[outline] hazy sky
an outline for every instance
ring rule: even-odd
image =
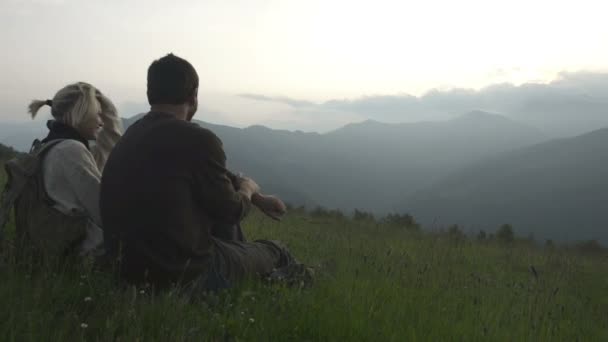
[[[402,1],[309,0],[303,1],[245,0],[241,1],[69,0],[0,0],[0,42],[2,49],[0,64],[0,120],[17,120],[25,118],[25,107],[31,98],[51,97],[62,85],[79,80],[91,82],[108,94],[122,108],[132,109],[127,104],[145,104],[145,73],[150,61],[171,51],[191,61],[201,77],[201,102],[206,110],[196,117],[205,121],[205,113],[215,122],[241,126],[260,122],[297,120],[297,112],[284,115],[285,109],[234,95],[243,93],[282,96],[319,102],[336,98],[355,98],[366,95],[403,94],[420,95],[433,88],[465,87],[478,89],[493,83],[549,82],[561,71],[608,71],[608,27],[605,23],[608,6],[605,1],[514,0]]]

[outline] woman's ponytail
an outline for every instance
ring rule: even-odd
[[[39,110],[45,105],[52,106],[52,101],[50,100],[33,100],[28,107],[28,112],[32,116],[30,117],[35,118]]]

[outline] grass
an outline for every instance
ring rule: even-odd
[[[444,234],[421,234],[398,227],[343,218],[315,217],[295,210],[279,224],[254,212],[243,225],[249,238],[269,238],[284,240],[300,260],[317,268],[316,284],[310,289],[292,289],[253,282],[203,300],[191,300],[174,291],[153,295],[146,289],[116,287],[110,276],[92,270],[87,264],[69,264],[52,267],[35,266],[26,260],[17,260],[12,252],[4,250],[0,286],[0,335],[3,341],[79,340],[108,341],[289,340],[324,340],[401,341],[405,340],[528,341],[608,341],[608,259],[606,255],[586,256],[563,249],[544,249],[521,244],[505,246],[494,242],[453,241]]]

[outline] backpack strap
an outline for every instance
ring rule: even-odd
[[[52,140],[46,143],[42,143],[37,138],[33,143],[30,152],[35,154],[39,160],[41,162],[50,149],[56,145],[68,139],[58,139]]]
[[[43,145],[37,138],[33,143],[29,155],[14,158],[6,162],[4,166],[7,177],[7,181],[0,197],[0,242],[4,237],[4,229],[8,221],[15,201],[19,196],[25,186],[31,178],[37,176],[40,172],[43,159],[50,149],[65,139],[53,140]]]

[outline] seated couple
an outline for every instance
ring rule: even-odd
[[[151,111],[134,123],[121,136],[121,122],[111,101],[92,85],[85,83],[72,84],[60,90],[52,100],[31,102],[30,111],[33,117],[43,105],[49,105],[54,120],[48,122],[49,134],[44,140],[35,142],[29,155],[7,162],[9,178],[3,197],[0,215],[0,225],[5,221],[10,208],[14,207],[18,234],[23,240],[48,253],[88,255],[117,262],[120,278],[134,284],[148,283],[163,288],[179,283],[203,290],[215,290],[229,287],[245,278],[263,276],[279,277],[296,272],[309,274],[310,270],[298,263],[281,243],[268,240],[246,242],[239,224],[254,205],[272,217],[278,218],[285,213],[285,206],[277,197],[261,195],[259,186],[251,178],[235,175],[226,169],[226,159],[221,140],[212,132],[190,122],[197,109],[198,76],[193,66],[182,58],[170,54],[153,62],[148,70],[146,91]]]

